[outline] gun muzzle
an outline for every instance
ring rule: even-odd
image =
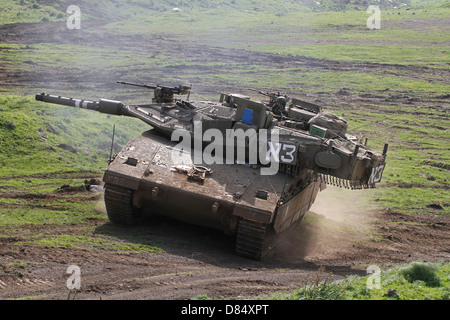
[[[96,101],[82,100],[58,96],[42,93],[40,94],[36,94],[35,99],[38,101],[73,107],[91,110],[113,115],[124,115],[124,105],[122,102],[118,101],[103,99]]]
[[[64,97],[60,96],[56,96],[43,93],[36,95],[35,100],[39,101],[61,105],[86,109],[93,110],[97,111],[98,102],[91,101],[87,100],[82,100]]]

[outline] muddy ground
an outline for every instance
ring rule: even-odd
[[[450,217],[442,215],[409,215],[377,209],[355,207],[347,194],[343,195],[340,211],[348,211],[344,217],[330,209],[336,205],[327,203],[335,189],[329,188],[320,194],[316,204],[288,238],[262,262],[256,262],[234,255],[233,239],[217,232],[158,217],[149,218],[143,225],[127,230],[118,229],[105,220],[91,220],[85,224],[73,226],[23,226],[17,234],[0,238],[0,260],[3,267],[0,271],[0,299],[17,299],[29,297],[36,299],[67,299],[69,292],[65,284],[69,276],[66,272],[70,264],[81,267],[81,290],[75,299],[162,299],[166,300],[189,299],[205,294],[215,299],[243,299],[282,290],[295,289],[306,280],[317,276],[339,278],[354,274],[365,275],[368,265],[376,265],[382,268],[413,261],[450,261]],[[48,23],[0,26],[0,43],[17,43],[28,45],[44,42],[49,43],[97,42],[105,46],[126,48],[130,50],[151,51],[163,46],[177,52],[189,52],[194,61],[222,61],[226,60],[283,68],[301,65],[312,70],[322,69],[341,71],[346,70],[384,72],[399,70],[412,78],[450,79],[448,70],[425,67],[342,62],[250,52],[240,49],[229,49],[198,45],[155,37],[149,41],[141,36],[123,36],[105,33],[87,33],[69,34],[64,25]],[[150,235],[164,252],[152,254],[119,254],[101,250],[88,250],[34,246],[15,243],[32,233],[57,235],[75,232],[86,228],[93,228],[95,234],[129,238],[130,235]],[[79,79],[94,79],[88,70],[81,74],[66,74],[63,70],[35,66],[21,69],[1,68],[0,81],[3,89],[32,88],[58,89],[60,85],[75,83],[88,90],[114,83],[122,76],[121,71],[109,70],[103,74],[101,83]],[[389,94],[370,92],[363,96],[350,94],[344,90],[337,94],[350,105],[363,101],[390,103],[386,99]],[[428,104],[427,97],[412,97],[406,94],[390,97],[392,103],[409,106]],[[218,84],[206,84],[197,79],[194,85],[198,92],[213,93],[232,88]],[[327,100],[321,93],[308,95],[309,101],[316,102]],[[84,190],[72,190],[69,192],[86,194],[86,201],[100,201],[102,194],[95,200]],[[42,203],[47,199],[30,194],[27,199],[31,202]],[[5,267],[19,261],[26,263],[27,267],[22,271],[16,267]],[[102,178],[80,173],[73,176],[81,179]],[[164,70],[175,75],[181,70],[175,67]],[[364,191],[355,191],[352,195],[365,198]],[[5,192],[1,197],[15,197],[12,193]],[[48,196],[57,199],[58,192]],[[101,22],[91,22],[93,26]]]

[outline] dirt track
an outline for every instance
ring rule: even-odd
[[[290,237],[262,262],[256,262],[235,256],[233,248],[233,240],[217,232],[156,217],[151,219],[144,225],[128,230],[122,230],[103,220],[92,220],[86,225],[76,225],[77,230],[85,227],[94,228],[94,234],[104,234],[126,239],[132,234],[137,240],[140,235],[150,236],[166,252],[153,254],[114,254],[110,252],[63,248],[40,247],[15,243],[34,231],[53,235],[73,233],[73,226],[24,226],[19,233],[7,238],[0,238],[0,299],[31,297],[38,299],[66,299],[68,295],[66,271],[69,265],[79,265],[82,273],[82,288],[76,299],[188,299],[204,294],[217,299],[240,299],[280,290],[293,289],[309,277],[314,277],[321,266],[325,268],[324,278],[328,273],[337,278],[352,274],[365,275],[367,266],[375,264],[383,268],[395,264],[419,260],[430,261],[450,261],[449,216],[430,215],[414,216],[377,210],[361,215],[362,208],[353,208],[346,219],[329,214],[319,202],[306,216],[311,219],[301,223]],[[45,42],[68,43],[75,41],[100,41],[106,45],[112,38],[126,47],[144,51],[163,45],[192,52],[193,59],[212,61],[227,60],[264,64],[281,68],[295,65],[333,70],[383,70],[400,69],[412,77],[436,77],[445,81],[449,79],[448,71],[428,68],[373,64],[343,63],[298,57],[288,57],[220,48],[203,47],[157,38],[145,42],[138,36],[118,38],[114,35],[80,34],[78,39],[65,37],[67,30],[50,24],[0,26],[0,43],[14,43],[29,44]],[[4,89],[22,88],[57,87],[56,78],[62,83],[81,83],[79,74],[65,74],[63,70],[48,70],[36,68],[32,70],[1,69],[0,80]],[[363,97],[343,94],[342,98],[351,103],[380,99],[375,92]],[[102,85],[115,82],[122,75],[112,69],[102,76]],[[199,82],[193,85],[201,92],[210,93],[218,91],[215,84],[207,85]],[[409,106],[427,101],[399,97],[395,103],[405,103]],[[26,262],[27,268],[20,274],[16,268],[4,267],[18,261]],[[30,202],[43,203],[46,199],[27,195]],[[332,189],[319,195],[319,201],[326,202]],[[97,88],[94,82],[86,82],[85,88]],[[1,197],[13,197],[17,195],[6,192]],[[310,98],[314,101],[323,98],[318,94]],[[91,198],[86,193],[87,201],[99,201]],[[50,195],[53,199],[59,197],[56,193]],[[178,70],[166,70],[175,74]],[[79,176],[83,179],[93,176]]]
[[[261,263],[235,256],[233,249],[233,239],[214,231],[176,222],[160,217],[149,218],[144,225],[130,229],[122,229],[102,220],[93,220],[84,225],[70,226],[27,226],[21,229],[21,233],[8,238],[0,238],[0,258],[3,266],[19,261],[26,262],[28,268],[18,275],[17,268],[3,267],[0,285],[0,299],[31,297],[42,299],[67,299],[68,293],[66,286],[68,265],[78,265],[81,269],[82,288],[76,299],[190,299],[204,294],[217,299],[241,299],[276,291],[296,288],[302,282],[317,275],[320,268],[324,266],[323,278],[331,274],[335,279],[352,274],[365,275],[367,266],[374,265],[384,268],[399,263],[421,260],[426,261],[448,261],[449,225],[446,216],[412,216],[389,212],[369,212],[364,216],[351,212],[345,216],[324,215],[313,212],[320,212],[333,189],[326,189],[307,217],[282,244]],[[94,228],[94,234],[127,239],[131,236],[138,241],[141,236],[148,236],[166,252],[152,254],[117,254],[102,250],[85,250],[70,248],[56,248],[14,244],[27,235],[36,232],[55,235],[73,234],[86,228]],[[33,201],[45,201],[45,199],[34,199]]]

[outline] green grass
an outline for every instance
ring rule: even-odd
[[[371,300],[450,300],[450,283],[449,281],[450,267],[449,263],[433,263],[414,262],[407,265],[403,265],[387,271],[381,271],[380,278],[380,288],[368,289],[367,284],[369,277],[352,277],[346,293],[346,299]],[[397,295],[388,296],[388,289],[396,289]]]
[[[110,150],[113,125],[116,124],[116,144],[114,152],[118,152],[123,145],[130,139],[139,135],[149,128],[138,120],[125,118],[115,118],[93,112],[89,113],[73,108],[47,105],[34,101],[34,97],[0,96],[0,177],[11,177],[15,176],[74,171],[93,171],[100,172],[107,166]],[[58,146],[63,143],[71,143],[77,152],[65,150]],[[45,137],[41,133],[45,131]]]
[[[104,212],[99,209],[100,205],[97,201],[88,201],[85,199],[79,202],[64,202],[31,204],[29,200],[24,200],[19,203],[10,203],[6,207],[4,201],[1,201],[2,208],[0,208],[0,227],[11,227],[31,225],[64,225],[81,224],[93,219],[106,220]]]
[[[105,26],[105,30],[129,34],[155,35],[200,44],[211,44],[224,47],[243,48],[250,50],[341,61],[352,61],[427,66],[438,68],[447,68],[449,55],[447,47],[436,43],[449,41],[448,30],[444,27],[437,27],[433,19],[448,18],[450,11],[445,1],[436,2],[425,8],[415,7],[411,8],[418,14],[413,16],[405,8],[383,10],[383,29],[374,31],[368,30],[365,23],[368,17],[364,7],[359,11],[353,10],[337,12],[326,12],[323,8],[334,8],[331,4],[322,4],[321,13],[306,9],[313,3],[295,5],[285,2],[276,6],[277,10],[273,10],[272,5],[253,0],[254,7],[247,1],[236,1],[231,4],[224,1],[197,2],[191,1],[178,4],[184,10],[179,13],[173,13],[168,5],[162,5],[163,10],[143,10],[117,22],[113,21]],[[345,85],[362,91],[368,88],[386,88],[426,92],[432,91],[442,93],[448,92],[449,85],[437,79],[408,79],[399,74],[392,75],[364,74],[348,72],[337,74],[329,72],[321,74],[309,74],[301,70],[284,70],[282,77],[288,75],[286,79],[280,79],[280,73],[275,73],[276,77],[272,77],[273,83],[266,80],[275,71],[269,70],[258,79],[243,81],[242,76],[252,66],[238,65],[234,68],[216,63],[210,68],[228,76],[212,78],[210,73],[201,73],[206,81],[228,79],[228,83],[239,85],[262,85],[266,87],[288,87],[294,82],[299,87],[305,86],[317,91],[320,83],[326,91],[337,89],[336,84],[344,79]],[[169,61],[173,61],[172,65],[191,66],[195,63],[185,56],[179,57],[168,56],[162,46],[157,58],[153,55],[131,55],[118,51],[104,59],[107,50],[71,46],[73,53],[67,52],[66,48],[34,48],[42,51],[42,56],[53,60],[57,59],[57,65],[64,64],[68,69],[79,63],[81,68],[92,59],[94,66],[105,67],[113,66],[118,69],[126,69],[139,64],[143,67],[169,65]],[[413,18],[430,21],[430,25],[407,20]],[[62,58],[56,58],[51,51],[62,49]],[[405,21],[412,26],[405,29],[399,22]],[[164,73],[155,69],[155,76],[164,77]],[[185,73],[187,79],[199,74]],[[399,10],[410,15],[396,15]],[[42,65],[55,63],[49,60]],[[29,58],[25,61],[35,61]]]
[[[305,1],[301,3],[249,1],[185,1],[177,3],[183,12],[175,13],[170,10],[174,5],[157,1],[144,5],[143,1],[129,1],[127,5],[104,0],[95,4],[82,6],[84,12],[90,13],[102,7],[102,13],[115,17],[100,30],[131,35],[156,36],[201,45],[211,45],[287,55],[347,62],[375,63],[424,66],[436,68],[448,68],[450,53],[444,44],[449,41],[449,31],[439,19],[450,17],[450,9],[445,0],[433,2],[425,8],[416,2],[409,12],[405,7],[393,10],[394,4],[384,3],[382,30],[368,30],[365,22],[369,16],[363,7],[356,2],[344,3],[338,1],[322,3],[319,12],[315,12],[317,5],[312,1]],[[188,83],[195,79],[210,83],[269,88],[283,88],[308,92],[335,92],[344,87],[360,92],[389,89],[393,91],[444,94],[450,91],[449,84],[438,77],[426,78],[409,76],[397,70],[382,74],[374,69],[363,72],[351,70],[338,72],[300,68],[275,69],[256,63],[234,63],[230,61],[194,61],[184,51],[176,52],[167,50],[162,46],[153,52],[134,48],[130,50],[92,45],[64,45],[43,43],[26,45],[10,44],[0,44],[0,57],[6,68],[24,71],[46,72],[50,68],[63,68],[67,73],[78,72],[89,79],[114,69],[114,74],[126,74],[127,80],[140,82],[147,78],[150,70],[152,77],[164,81],[174,81],[167,74],[166,67],[177,67],[180,71],[176,80]],[[100,32],[95,28],[85,28],[85,32]],[[69,89],[70,94],[79,94],[80,90]],[[121,11],[119,16],[112,15],[113,11]],[[97,94],[109,94],[108,90]],[[326,10],[341,10],[334,13]],[[399,10],[405,15],[396,15]]]
[[[23,23],[56,21],[62,21],[67,19],[66,14],[54,7],[63,0],[54,0],[54,5],[48,5],[40,4],[41,1],[31,0],[0,0],[0,18],[1,24],[15,23],[19,21]]]
[[[386,43],[381,46],[379,43],[369,44],[353,44],[350,52],[347,44],[328,44],[330,43],[308,44],[296,43],[293,41],[289,43],[279,44],[260,44],[250,45],[247,49],[258,51],[288,55],[311,57],[312,58],[354,62],[365,62],[394,64],[407,65],[416,65],[445,68],[448,68],[448,60],[450,53],[448,46],[444,45],[402,45]],[[425,83],[421,83],[417,86],[423,90],[429,90],[429,85]],[[388,82],[392,81],[393,76],[387,76]],[[410,84],[404,83],[405,87]],[[445,41],[449,41],[448,36]]]
[[[450,263],[432,263],[414,262],[406,265],[401,265],[385,271],[381,270],[378,274],[376,273],[364,277],[350,276],[342,280],[332,281],[329,277],[325,277],[319,272],[316,278],[305,280],[298,289],[287,291],[278,292],[268,296],[263,296],[262,299],[271,300],[450,300]]]
[[[436,265],[428,263],[422,263],[416,262],[404,267],[399,270],[399,274],[405,278],[409,283],[413,283],[417,281],[423,281],[427,287],[440,287],[442,283],[441,278],[437,274],[440,268]]]
[[[150,254],[163,251],[162,249],[146,243],[132,243],[124,241],[118,241],[116,238],[103,236],[94,236],[96,237],[88,236],[65,235],[49,236],[45,236],[37,235],[39,236],[34,236],[29,239],[22,242],[18,242],[17,245],[25,244],[39,246],[45,246],[55,248],[73,248],[92,251],[112,251],[118,254],[143,253],[150,253]]]
[[[446,2],[442,1],[424,8],[418,7],[395,9],[383,9],[382,14],[382,28],[378,30],[369,30],[365,24],[369,16],[365,9],[334,12],[311,12],[311,10],[288,8],[281,10],[245,10],[237,11],[229,7],[221,7],[212,9],[194,10],[189,9],[176,14],[170,11],[150,14],[143,12],[131,18],[109,24],[106,28],[123,33],[137,34],[161,34],[169,38],[199,43],[206,43],[224,47],[243,48],[249,50],[340,61],[354,61],[428,66],[439,68],[448,68],[449,51],[444,42],[449,42],[449,29],[446,22],[441,22],[438,27],[433,21],[440,19],[448,19],[450,11]],[[406,29],[404,23],[409,24]]]
[[[145,68],[154,65],[158,65],[162,67],[173,66],[178,64],[185,63],[185,60],[172,57],[159,55],[154,53],[132,52],[125,50],[115,50],[113,56],[110,48],[101,48],[85,45],[71,45],[63,44],[59,45],[43,43],[33,45],[5,44],[0,44],[0,56],[10,64],[20,69],[26,70],[30,68],[29,65],[33,65],[36,69],[48,67],[62,68],[68,73],[77,70],[94,68],[94,71],[100,74],[105,70],[113,67],[119,70],[128,70],[133,67]]]

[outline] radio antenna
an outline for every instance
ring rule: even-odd
[[[115,135],[115,123],[113,126],[113,132],[111,146],[110,152],[109,163],[113,162],[112,161],[112,156],[114,143]]]

